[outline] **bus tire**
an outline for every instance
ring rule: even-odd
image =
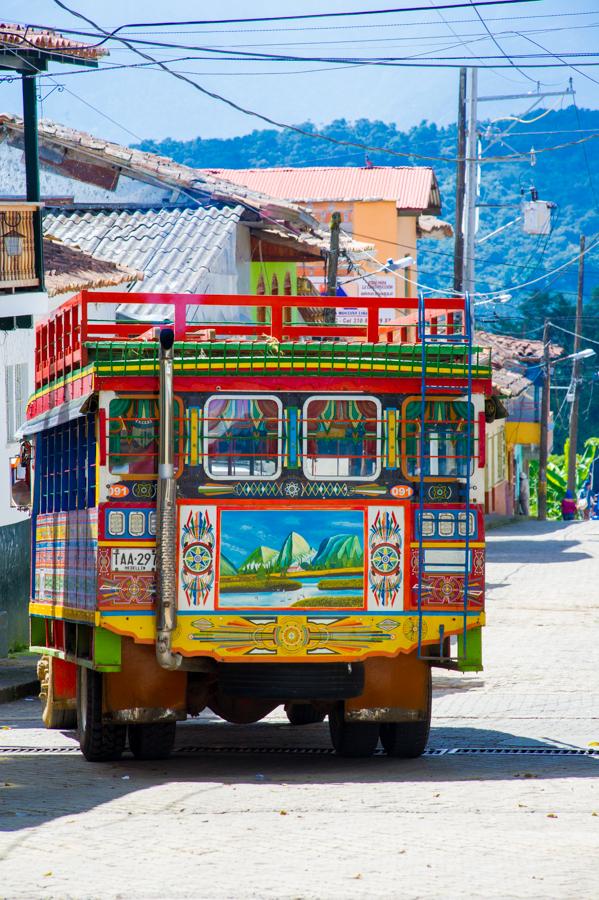
[[[77,675],[77,708],[79,745],[86,760],[93,762],[116,760],[120,758],[125,747],[126,737],[126,726],[102,723],[102,674],[86,667],[79,665]]]
[[[37,673],[40,683],[40,692],[39,697],[42,707],[42,718],[44,725],[47,729],[72,730],[77,727],[77,714],[76,709],[65,705],[65,701],[56,701],[54,695],[54,660],[52,656],[42,655],[37,664]]]
[[[290,724],[296,726],[314,724],[323,722],[327,713],[318,711],[312,704],[289,703],[285,705],[285,711]]]
[[[329,725],[332,744],[338,756],[349,758],[366,758],[372,756],[377,747],[379,739],[379,725],[375,723],[353,722],[346,722],[344,716],[344,704],[340,703],[335,705],[329,714]]]
[[[176,721],[150,723],[128,726],[129,747],[134,757],[139,760],[155,760],[168,758],[173,750],[176,732]]]
[[[380,735],[382,746],[389,757],[410,759],[420,757],[426,748],[429,736],[431,720],[432,696],[432,680],[430,666],[427,678],[427,705],[425,718],[420,721],[412,722],[382,723],[380,727]]]

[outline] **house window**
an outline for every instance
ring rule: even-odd
[[[204,408],[204,466],[209,478],[226,480],[256,479],[273,480],[280,476],[282,465],[282,404],[278,398],[268,395],[241,396],[233,395],[220,395],[209,398]]]
[[[407,477],[415,479],[420,476],[420,459],[423,454],[423,474],[426,479],[462,478],[466,476],[469,456],[471,468],[476,436],[474,427],[472,406],[463,401],[438,399],[424,401],[424,440],[421,448],[422,401],[416,397],[404,402],[402,420],[402,454],[404,471]],[[470,455],[468,451],[468,416],[470,416]]]
[[[382,415],[380,402],[372,397],[344,395],[340,396],[318,396],[310,398],[303,406],[303,470],[306,477],[311,480],[325,479],[336,480],[369,480],[377,478],[381,469],[381,425]]]
[[[11,365],[7,365],[5,369],[6,389],[7,442],[14,442],[16,438],[16,433],[25,420],[28,391],[28,363],[18,363]]]

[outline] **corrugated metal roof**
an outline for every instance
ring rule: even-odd
[[[131,287],[131,291],[161,292],[202,293],[205,288],[207,276],[224,250],[235,230],[243,212],[243,206],[221,208],[213,207],[189,209],[112,210],[108,209],[84,210],[61,208],[46,211],[44,215],[44,231],[72,247],[80,249],[98,259],[120,264],[144,273],[144,281]]]
[[[285,168],[235,169],[205,169],[200,171],[275,197],[293,202],[354,201],[380,200],[395,201],[399,209],[413,210],[440,209],[438,188],[433,170],[428,167],[292,167]]]

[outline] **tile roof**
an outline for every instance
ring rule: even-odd
[[[526,374],[527,366],[538,364],[543,356],[543,342],[539,340],[531,340],[476,330],[474,338],[476,345],[491,348],[492,376],[493,387],[501,394],[508,397],[516,397],[531,387],[532,381]],[[550,349],[551,358],[555,359],[562,355],[563,347],[551,344]]]
[[[203,174],[218,177],[279,198],[302,203],[330,201],[330,202],[380,200],[395,201],[398,209],[425,211],[423,210],[440,211],[440,195],[434,172],[428,167],[277,167],[271,168],[237,169],[202,169]]]
[[[41,119],[38,126],[40,144],[60,147],[70,153],[113,168],[130,177],[153,184],[157,183],[194,194],[240,204],[268,219],[290,223],[298,229],[317,229],[320,225],[307,211],[297,204],[244,187],[176,162],[170,158],[120,145],[47,119]],[[0,112],[0,140],[2,131],[22,136],[23,130],[22,117]]]
[[[525,338],[519,338],[508,335],[477,331],[475,337],[476,341],[492,349],[492,359],[494,365],[503,365],[507,362],[524,362],[533,364],[540,361],[543,355],[543,342],[539,340],[532,340]],[[555,344],[550,344],[550,358],[555,359],[563,354],[563,348]]]
[[[45,233],[85,252],[97,259],[123,264],[144,274],[143,283],[133,285],[131,291],[160,292],[202,293],[205,289],[207,276],[226,247],[230,235],[235,231],[243,213],[241,205],[230,208],[205,208],[101,209],[86,210],[64,207],[45,211],[43,223]]]
[[[143,274],[116,263],[95,259],[87,253],[82,252],[54,239],[46,237],[43,242],[46,291],[51,298],[64,293],[78,292],[84,289],[95,289],[139,281],[143,278]]]
[[[12,49],[18,47],[23,50],[38,50],[82,59],[95,60],[107,55],[108,51],[103,48],[90,45],[64,36],[58,32],[51,29],[34,28],[18,24],[0,23],[0,48],[5,47]]]

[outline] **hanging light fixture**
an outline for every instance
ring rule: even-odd
[[[6,219],[6,214],[2,212],[1,216],[3,226],[8,228],[8,231],[3,231],[2,238],[4,249],[7,256],[12,258],[21,256],[24,248],[24,235],[19,232],[17,228],[21,220],[20,214],[16,214],[16,221],[14,225],[10,226]]]

